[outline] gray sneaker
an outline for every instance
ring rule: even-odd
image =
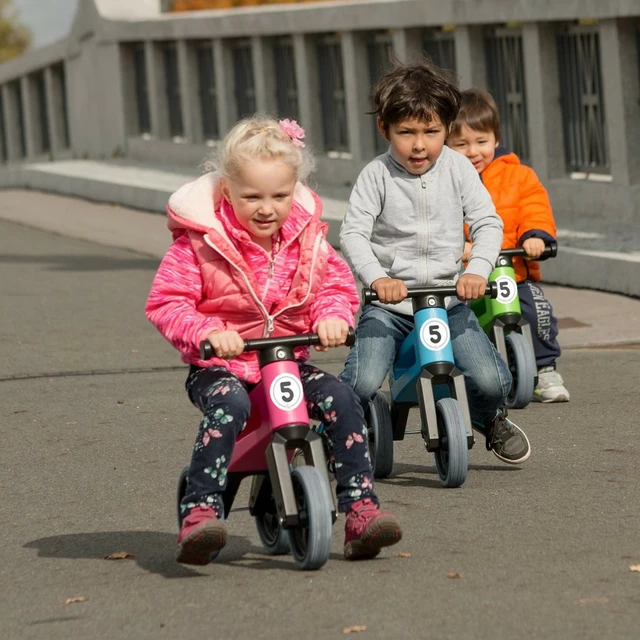
[[[491,450],[498,458],[507,463],[514,464],[520,464],[524,462],[529,458],[531,451],[530,444],[525,432],[507,418],[507,411],[504,407],[497,411],[495,418],[485,421],[484,430],[486,437],[486,446],[487,450]]]
[[[534,391],[533,400],[539,402],[545,403],[566,402],[570,401],[570,395],[564,384],[562,376],[551,366],[543,367],[538,370],[538,383]]]

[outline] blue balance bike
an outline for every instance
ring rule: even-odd
[[[375,478],[384,478],[390,475],[393,465],[393,440],[404,440],[405,433],[420,433],[428,451],[434,454],[436,469],[444,487],[459,487],[465,482],[468,470],[468,450],[474,445],[474,440],[463,374],[455,366],[445,299],[456,296],[456,286],[409,289],[407,297],[412,299],[416,327],[405,339],[396,357],[389,379],[392,400],[390,408],[383,394],[379,391],[369,403],[367,422],[372,466]],[[409,410],[417,405],[420,410],[421,426],[419,430],[406,431]],[[378,299],[376,292],[368,288],[363,291],[363,303],[368,304]],[[497,285],[492,283],[487,286],[487,294],[494,298],[497,294]]]
[[[495,299],[484,297],[472,302],[471,307],[478,319],[479,323],[509,367],[513,378],[513,383],[505,404],[509,408],[522,409],[531,402],[537,379],[537,369],[530,324],[522,315],[512,258],[526,256],[525,250],[521,248],[503,249],[500,253],[494,270],[489,277],[489,282],[495,282],[498,288],[498,293]],[[550,242],[539,259],[555,257],[557,253],[557,242]]]

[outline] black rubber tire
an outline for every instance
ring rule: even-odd
[[[281,527],[276,513],[272,512],[267,512],[256,515],[255,520],[258,533],[267,554],[272,555],[287,555],[290,551],[289,537],[286,530]]]
[[[327,561],[330,555],[332,546],[332,514],[333,504],[328,483],[319,470],[312,466],[302,466],[294,469],[291,474],[300,520],[299,525],[287,529],[292,554],[299,568],[306,570],[313,570],[321,568]]]
[[[458,401],[453,398],[443,398],[436,403],[436,410],[438,421],[438,429],[440,441],[440,447],[434,454],[437,472],[444,487],[451,488],[459,487],[466,481],[468,470],[468,453],[467,436],[464,415]]]
[[[535,356],[532,346],[522,333],[512,332],[506,336],[505,340],[508,359],[508,365],[513,378],[513,384],[505,403],[508,408],[520,409],[526,407],[532,401],[537,371]]]
[[[377,392],[369,403],[367,419],[367,427],[370,459],[374,477],[379,479],[388,477],[392,473],[394,457],[393,428],[391,418],[390,408],[385,397],[381,392]]]

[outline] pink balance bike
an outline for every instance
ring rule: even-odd
[[[245,351],[257,350],[262,379],[249,393],[252,409],[246,426],[237,439],[227,475],[227,485],[223,495],[225,518],[229,515],[242,479],[253,476],[248,509],[255,518],[259,536],[267,554],[282,555],[291,552],[299,568],[308,570],[321,568],[329,558],[332,545],[332,526],[336,519],[336,510],[330,487],[323,438],[311,428],[298,367],[294,357],[294,347],[321,344],[316,333],[297,336],[245,340]],[[179,528],[182,522],[180,504],[186,492],[189,466],[180,475],[177,494]],[[214,354],[212,345],[205,340],[200,346],[202,360],[210,360]],[[305,464],[292,468],[290,462],[296,450],[302,450]],[[355,341],[355,332],[351,328],[345,345],[350,346]]]

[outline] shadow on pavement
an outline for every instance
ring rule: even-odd
[[[177,534],[152,531],[114,531],[110,532],[75,533],[36,539],[25,544],[23,548],[38,549],[38,557],[65,559],[84,559],[103,560],[108,555],[119,552],[127,552],[135,555],[134,561],[143,570],[169,578],[185,578],[204,577],[208,575],[200,572],[207,567],[192,567],[175,562]],[[286,560],[266,555],[263,548],[255,546],[244,536],[230,536],[228,544],[213,565],[226,565],[253,570],[270,570],[279,569],[291,571],[300,571],[290,556],[283,556]],[[344,559],[342,555],[332,553],[330,558],[336,560]],[[129,560],[123,559],[116,562],[125,562]]]
[[[36,264],[49,265],[52,271],[109,271],[138,269],[139,270],[148,270],[157,269],[160,261],[155,258],[136,257],[119,259],[111,256],[99,255],[44,255],[40,256],[30,255],[16,255],[0,254],[0,263],[21,264]]]
[[[414,486],[432,488],[442,488],[442,484],[438,478],[435,466],[424,466],[412,464],[400,463],[395,463],[393,467],[392,475],[385,479],[376,479],[376,483],[393,485],[398,486]],[[481,471],[512,472],[521,470],[519,467],[502,465],[486,465],[470,464],[468,468],[470,472]],[[417,478],[414,474],[418,474]]]
[[[86,559],[102,559],[111,554],[124,551],[135,555],[134,561],[143,569],[152,573],[159,574],[166,578],[185,578],[202,576],[199,572],[184,565],[176,564],[175,557],[177,534],[152,531],[114,531],[112,532],[100,532],[68,534],[37,539],[27,543],[24,547],[38,550],[38,556],[47,558]],[[120,560],[117,562],[125,562],[128,560]]]

